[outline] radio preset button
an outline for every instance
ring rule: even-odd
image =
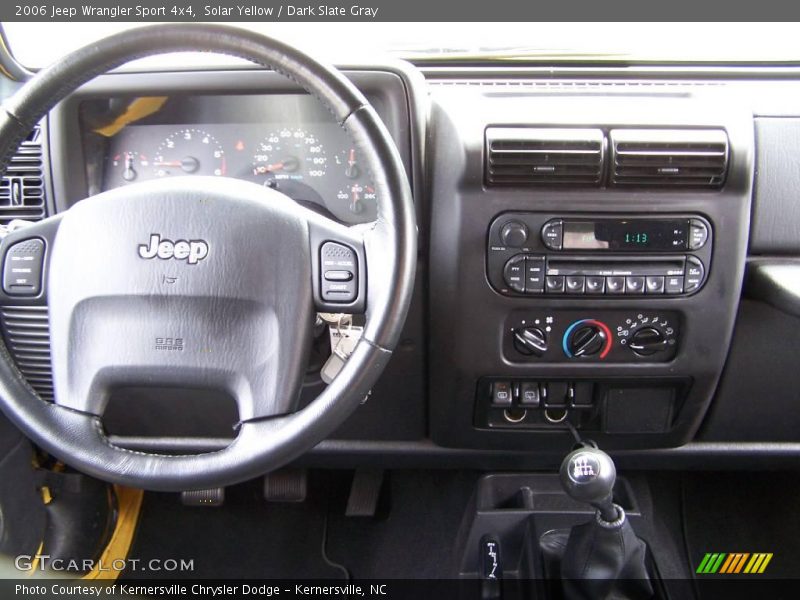
[[[621,294],[625,293],[625,277],[619,276],[610,276],[606,278],[606,293],[611,294]]]
[[[549,293],[563,293],[565,289],[565,276],[551,276],[546,276],[546,291]]]
[[[645,284],[646,290],[645,290],[647,294],[663,294],[665,287],[665,277],[661,276],[647,276]]]
[[[599,276],[587,276],[585,282],[585,292],[588,294],[603,294],[605,290],[605,277]]]
[[[565,281],[566,283],[566,289],[567,293],[572,294],[580,294],[584,293],[585,281],[585,276],[577,276],[571,275],[566,277]]]
[[[641,276],[627,276],[626,279],[626,294],[640,294],[644,293],[645,281],[645,277]]]
[[[665,282],[665,290],[667,294],[678,294],[683,293],[684,278],[681,276],[667,276]]]
[[[706,244],[708,237],[708,229],[705,223],[696,219],[692,219],[690,222],[689,233],[689,242],[688,247],[692,250],[696,250],[701,248]]]
[[[543,226],[541,233],[543,244],[548,248],[554,250],[559,250],[562,248],[563,240],[563,222],[559,220],[553,220],[555,221],[550,221]]]

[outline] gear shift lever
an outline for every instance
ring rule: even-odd
[[[616,480],[616,471],[615,466],[611,458],[597,447],[584,442],[581,446],[567,455],[561,465],[559,474],[562,487],[569,496],[580,502],[587,502],[598,510],[602,519],[608,522],[616,521],[620,516],[612,501],[613,488]]]
[[[560,481],[565,492],[576,501],[588,503],[597,510],[595,517],[590,521],[567,530],[555,530],[545,533],[539,541],[543,553],[560,565],[559,571],[564,598],[568,600],[593,600],[609,598],[632,600],[639,600],[653,597],[653,588],[646,567],[646,548],[644,542],[636,536],[622,508],[613,503],[613,489],[616,478],[616,470],[612,459],[592,442],[581,441],[578,446],[565,457],[560,469]]]

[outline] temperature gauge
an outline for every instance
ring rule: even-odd
[[[347,202],[348,210],[354,214],[361,214],[370,208],[374,211],[376,200],[376,194],[374,186],[358,183],[354,183],[339,190],[336,195],[337,201],[343,204]]]
[[[148,167],[150,163],[145,155],[135,151],[123,151],[113,156],[111,164],[113,173],[122,179],[122,181],[127,183],[132,182],[138,178],[144,169]]]

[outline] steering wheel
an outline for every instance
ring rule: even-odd
[[[132,184],[79,201],[72,209],[9,234],[0,248],[6,270],[24,258],[42,278],[16,292],[48,305],[55,400],[49,403],[37,395],[14,364],[6,346],[0,343],[0,403],[4,412],[34,442],[59,459],[85,473],[115,483],[159,491],[178,491],[227,485],[267,473],[291,461],[326,437],[358,406],[384,370],[400,335],[411,297],[416,265],[416,227],[412,196],[401,159],[385,127],[366,99],[340,72],[273,38],[224,25],[154,25],[127,31],[77,50],[34,76],[4,104],[0,120],[0,173],[24,138],[54,105],[91,78],[137,58],[164,53],[201,50],[244,58],[285,75],[321,101],[360,150],[377,190],[377,220],[369,225],[346,227],[304,208],[277,191],[251,183],[219,177],[182,177]],[[236,400],[240,421],[237,437],[223,450],[191,455],[167,455],[134,451],[114,445],[104,433],[101,416],[115,386],[167,385],[223,390]],[[363,335],[337,377],[306,408],[296,410],[317,311],[366,314]],[[14,287],[4,287],[3,304],[20,304]]]

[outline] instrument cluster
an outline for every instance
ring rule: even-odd
[[[335,123],[317,119],[312,121],[295,118],[288,122],[194,122],[190,124],[158,123],[133,123],[122,128],[108,139],[102,189],[106,190],[156,178],[193,175],[229,177],[247,180],[278,190],[294,200],[344,223],[370,222],[376,218],[376,191],[358,152],[344,131]]]

